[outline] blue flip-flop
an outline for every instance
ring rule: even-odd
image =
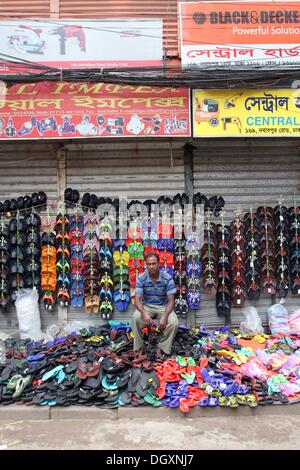
[[[42,382],[44,382],[48,380],[48,379],[56,376],[60,371],[64,369],[64,365],[60,365],[45,373],[42,378]]]
[[[109,383],[108,384],[106,375],[104,375],[101,382],[103,387],[108,390],[117,390],[118,388],[117,382],[113,383]]]
[[[164,398],[162,399],[162,403],[166,406],[172,408],[178,408],[179,406],[179,396],[171,396],[173,397]]]
[[[26,360],[29,362],[36,362],[40,360],[44,359],[45,355],[46,354],[41,353],[39,354],[33,355],[26,357]]]

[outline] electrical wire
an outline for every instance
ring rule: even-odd
[[[68,21],[74,22],[77,19],[68,20],[64,20],[67,22],[63,22],[63,20],[46,19],[28,18],[21,18],[15,17],[19,20],[18,22],[24,21],[28,21],[52,25],[58,27],[68,26],[69,25]],[[197,40],[198,41],[189,40],[189,44],[202,45],[207,45],[227,47],[245,48],[246,45],[225,43],[201,41]],[[88,26],[82,26],[86,30],[90,30],[95,31],[106,32],[115,34],[119,34],[123,30],[119,28],[118,30],[105,28],[96,27]],[[136,32],[131,32],[126,30],[126,33],[135,37],[149,37],[147,38],[166,40],[168,35],[161,36],[146,34],[138,34],[138,36]],[[90,23],[99,21],[100,22],[110,21],[104,18],[94,19],[87,19],[78,18],[84,25],[84,20]],[[253,45],[252,49],[259,50],[263,50],[266,48],[259,47]],[[0,25],[5,26],[11,27],[11,25],[5,24],[0,21]],[[155,29],[153,28],[147,28],[139,27],[139,30]],[[183,38],[178,33],[178,41],[182,41]],[[196,30],[199,28],[185,28],[185,30]],[[117,21],[121,22],[126,23],[126,18]],[[218,27],[218,29],[229,29],[226,27]],[[207,31],[212,30],[208,26]],[[137,21],[141,20],[138,17]],[[116,20],[109,20],[114,22]],[[204,29],[203,27],[201,24],[201,28]],[[150,21],[145,19],[144,21]]]

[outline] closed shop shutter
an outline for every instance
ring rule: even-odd
[[[8,0],[1,0],[0,5],[0,17],[21,18],[21,17],[30,18],[38,17],[39,18],[45,18],[49,17],[50,11],[50,4],[51,0],[14,0],[16,1]]]
[[[299,187],[300,183],[299,139],[291,139],[199,139],[193,144],[197,147],[194,151],[194,184],[195,192],[199,191],[208,196],[216,195],[222,195],[226,200],[225,213],[226,223],[234,219],[236,209],[241,208],[244,213],[252,206],[254,209],[261,205],[266,204],[274,207],[277,203],[278,198],[282,195],[285,203],[288,207],[293,204],[295,194],[297,205],[300,205]],[[197,313],[197,322],[213,325],[219,325],[224,323],[224,319],[217,316],[214,298],[208,298],[204,296],[200,309]],[[267,319],[266,312],[272,301],[269,297],[261,297],[256,306],[264,321]],[[243,316],[243,309],[234,308],[231,315],[233,324],[239,324]],[[291,313],[294,306],[299,306],[300,302],[290,294],[285,304]]]
[[[57,188],[56,151],[52,143],[42,142],[12,142],[0,143],[0,201],[42,190],[46,192],[50,200],[56,200]],[[17,331],[17,318],[15,308],[13,307],[3,315],[0,311],[0,330],[4,330]],[[57,323],[57,316],[55,312],[51,313],[44,311],[41,305],[41,318],[43,327],[54,322]]]
[[[78,189],[81,193],[92,192],[99,196],[116,197],[127,197],[131,199],[143,199],[165,195],[173,195],[184,190],[183,142],[177,140],[172,142],[166,141],[132,141],[128,140],[121,142],[107,142],[83,144],[75,143],[67,147],[67,185]]]

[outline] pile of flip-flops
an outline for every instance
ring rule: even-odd
[[[51,216],[48,207],[47,214],[42,220],[42,224],[41,228],[42,232],[41,267],[41,285],[43,305],[46,310],[52,310],[55,303],[57,282],[56,269],[56,262],[55,229],[55,218]]]
[[[208,210],[205,216],[204,233],[204,238],[200,253],[201,253],[201,260],[203,268],[202,273],[202,283],[203,289],[206,295],[211,296],[215,295],[217,291],[217,260],[218,258],[217,229],[215,224],[211,222],[211,212]]]
[[[274,220],[274,211],[272,208],[264,206],[257,209],[260,223],[260,228],[261,270],[261,281],[262,293],[266,295],[272,296],[276,294],[275,260],[275,253]]]
[[[143,250],[144,258],[147,254],[152,253],[159,255],[158,242],[158,237],[157,228],[158,230],[157,220],[155,217],[151,218],[148,216],[142,220],[141,225],[142,236]]]
[[[100,289],[100,285],[99,281],[100,277],[99,260],[99,253],[100,247],[98,227],[99,218],[92,212],[88,212],[84,217],[84,239],[83,252],[84,274],[84,286],[85,306],[87,313],[99,313],[100,299],[99,295]]]
[[[25,269],[24,286],[27,288],[31,288],[35,287],[38,289],[40,288],[41,278],[41,242],[40,237],[41,221],[40,216],[36,213],[32,213],[25,215],[24,219],[26,234],[26,243],[24,251],[25,259]]]
[[[57,248],[56,259],[57,281],[57,301],[61,307],[68,307],[70,303],[70,287],[71,283],[70,274],[71,269],[70,262],[70,238],[69,234],[70,228],[70,219],[68,215],[62,212],[57,215],[56,220],[56,224],[55,229],[56,237],[55,237]]]
[[[114,283],[114,301],[116,309],[120,312],[124,312],[127,311],[131,299],[130,292],[130,288],[128,278],[128,274],[129,270],[128,265],[130,257],[127,249],[126,240],[124,239],[114,239],[113,242],[114,251],[113,255],[114,265],[113,277]]]
[[[113,264],[112,241],[111,234],[112,228],[107,214],[99,224],[99,230],[100,250],[99,254],[100,260],[100,309],[101,317],[106,320],[109,320],[113,311]]]
[[[245,265],[245,235],[244,233],[245,227],[241,218],[241,214],[238,212],[235,220],[231,224],[231,257],[232,279],[232,306],[242,308],[245,304],[246,297],[245,274],[246,270]]]
[[[198,192],[193,195],[193,204],[196,205],[204,205],[204,210],[205,212],[209,212],[215,216],[216,217],[218,217],[225,205],[224,197],[220,196],[212,196],[209,198],[199,192]]]
[[[72,307],[82,307],[84,303],[84,292],[83,269],[83,248],[84,240],[83,236],[84,230],[84,220],[82,215],[79,215],[77,211],[70,217],[70,247],[71,257],[70,261],[71,269],[71,286],[70,290],[71,302]]]
[[[275,214],[275,244],[277,252],[276,253],[276,269],[277,291],[281,298],[285,298],[288,294],[289,289],[290,285],[289,278],[289,213],[288,209],[279,202],[278,206],[276,206],[274,210]]]
[[[46,209],[47,200],[47,196],[45,192],[41,191],[37,193],[32,193],[32,195],[18,196],[20,197],[5,200],[4,203],[0,202],[0,215],[8,217],[8,218],[15,217],[18,212],[21,215],[28,213],[32,210],[38,211],[39,212]]]
[[[158,235],[159,237],[157,241],[157,248],[159,251],[160,269],[166,271],[172,278],[174,275],[174,255],[173,253],[174,249],[173,228],[172,224],[162,223],[158,225]]]
[[[126,244],[128,248],[128,252],[130,257],[128,262],[129,268],[129,272],[130,294],[132,299],[134,298],[135,294],[136,281],[138,276],[144,272],[144,248],[142,239],[143,235],[142,230],[135,228],[137,227],[133,224],[128,228],[127,235]]]
[[[256,212],[251,208],[249,212],[244,215],[245,234],[246,242],[246,284],[247,296],[249,300],[259,300],[261,293],[261,287],[260,264],[260,225],[257,216]]]
[[[180,325],[172,346],[172,356],[163,361],[156,361],[151,351],[160,332],[154,328],[149,339],[149,332],[144,331],[146,343],[146,355],[132,350],[132,334],[127,323],[109,321],[110,325],[94,327],[46,342],[10,339],[6,340],[6,362],[0,365],[0,403],[6,405],[16,403],[56,406],[84,405],[111,408],[128,405],[135,406],[146,405],[179,408],[184,414],[194,407],[225,407],[250,406],[292,403],[300,401],[300,339],[295,335],[256,335],[251,341],[242,337],[238,330],[232,330],[229,326],[208,331],[204,326],[191,329]]]
[[[10,291],[11,287],[10,278],[10,256],[9,241],[10,235],[9,224],[5,220],[1,214],[0,219],[0,309],[4,313],[10,304]]]
[[[11,253],[11,262],[10,266],[11,282],[11,300],[14,301],[16,300],[16,294],[19,289],[24,288],[25,260],[25,251],[24,251],[26,244],[26,229],[25,225],[24,218],[17,213],[15,217],[10,220],[9,228],[10,230],[10,238],[7,245],[4,240],[4,246],[10,247]]]
[[[184,317],[188,314],[188,304],[186,299],[187,289],[187,282],[186,269],[187,259],[186,255],[184,234],[182,232],[182,237],[174,240],[174,263],[175,267],[174,280],[176,287],[177,292],[175,298],[174,309],[177,315]]]
[[[227,319],[230,317],[232,301],[231,300],[231,290],[232,286],[231,271],[231,259],[230,236],[230,227],[224,224],[224,217],[222,212],[221,215],[221,224],[218,225],[217,235],[218,245],[218,273],[217,284],[216,307],[218,315],[226,318]]]
[[[289,212],[290,218],[290,247],[289,254],[290,268],[291,286],[291,290],[294,296],[300,296],[300,208],[295,206],[290,208]]]
[[[200,259],[201,240],[199,234],[193,231],[189,232],[191,233],[186,234],[185,246],[187,257],[186,271],[188,292],[187,293],[187,302],[190,310],[196,310],[200,307],[201,297],[200,287],[201,283],[200,279],[202,270],[202,265]]]

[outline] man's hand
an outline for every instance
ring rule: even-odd
[[[166,328],[167,322],[167,320],[163,315],[159,321],[158,326],[160,331],[162,331]]]
[[[144,313],[143,316],[143,320],[145,324],[146,327],[150,327],[152,322],[152,320],[150,316],[146,313]]]

